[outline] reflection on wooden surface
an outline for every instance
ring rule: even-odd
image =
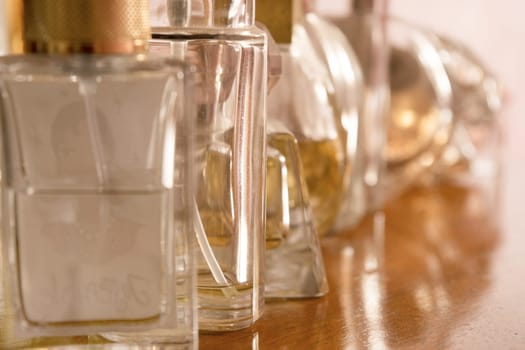
[[[268,304],[263,318],[253,329],[222,335],[201,335],[200,349],[418,349],[479,348],[463,344],[464,334],[457,334],[465,325],[484,314],[477,311],[483,308],[484,299],[495,278],[492,266],[502,238],[499,233],[492,202],[487,200],[479,190],[442,186],[435,188],[416,189],[396,200],[387,207],[384,214],[368,218],[357,230],[323,240],[323,249],[331,291],[326,298],[299,301],[277,302]],[[517,344],[524,340],[523,336],[514,339]],[[485,307],[499,307],[495,304]]]

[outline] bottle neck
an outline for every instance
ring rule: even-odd
[[[162,0],[166,2],[163,9],[161,4],[160,9],[165,11],[169,25],[178,28],[207,27],[212,28],[240,28],[253,26],[255,22],[255,8],[253,0]]]
[[[353,12],[373,12],[376,1],[374,0],[350,0]]]
[[[374,12],[380,15],[386,15],[388,7],[388,0],[349,0],[350,4],[351,4],[352,12],[357,13],[369,13]]]

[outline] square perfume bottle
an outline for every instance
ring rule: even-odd
[[[266,135],[265,104],[267,65],[267,39],[264,32],[254,26],[254,0],[230,1],[170,1],[153,2],[152,13],[155,17],[151,50],[160,55],[183,59],[194,67],[196,79],[195,98],[197,111],[196,124],[196,172],[197,190],[193,202],[196,211],[195,224],[197,244],[199,330],[212,332],[240,329],[251,325],[260,317],[263,300],[263,262],[265,210],[266,152]]]
[[[55,1],[41,0],[25,0],[24,5],[24,42],[27,55],[0,57],[0,71],[2,150],[2,246],[5,313],[3,329],[13,331],[6,338],[56,337],[105,333],[109,339],[139,344],[196,344],[196,309],[191,198],[193,189],[191,160],[192,110],[191,74],[186,65],[172,60],[144,56],[150,34],[148,22],[148,2],[143,0],[106,2],[98,0]]]

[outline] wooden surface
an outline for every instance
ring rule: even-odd
[[[385,231],[373,229],[373,219],[369,218],[357,230],[325,239],[322,244],[331,291],[325,298],[299,301],[275,302],[267,305],[264,317],[250,329],[222,335],[200,335],[200,349],[431,349],[525,349],[525,256],[522,251],[525,244],[525,232],[501,229],[499,203],[494,196],[487,196],[480,190],[444,186],[414,190],[390,204],[385,211]],[[378,216],[376,223],[383,221]]]

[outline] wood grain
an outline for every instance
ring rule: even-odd
[[[525,235],[502,232],[496,202],[479,189],[443,186],[416,189],[389,204],[384,213],[385,224],[383,233],[373,226],[374,220],[371,216],[356,230],[324,239],[322,245],[331,290],[328,296],[320,299],[268,303],[264,317],[250,329],[226,334],[200,336],[200,349],[488,349],[525,349],[525,302],[521,301],[525,293],[525,259],[520,249],[525,243]],[[374,222],[381,222],[381,215]]]

